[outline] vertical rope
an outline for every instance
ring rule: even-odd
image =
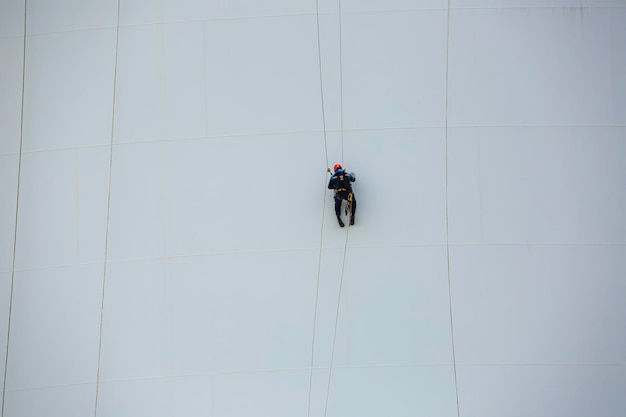
[[[320,237],[318,258],[317,277],[316,283],[315,302],[313,318],[312,338],[311,347],[310,373],[309,378],[309,386],[307,410],[307,417],[310,416],[311,403],[312,387],[314,362],[315,342],[316,328],[319,293],[321,269],[323,242],[323,233],[325,220],[326,202],[326,191],[324,194],[321,224],[320,231]],[[326,180],[323,184],[326,185]]]
[[[107,274],[108,252],[109,226],[111,202],[111,191],[113,160],[113,147],[115,123],[115,111],[117,83],[120,22],[120,6],[121,0],[118,0],[117,9],[116,36],[115,49],[114,72],[113,88],[112,107],[112,117],[110,139],[109,172],[106,222],[104,251],[102,288],[101,297],[100,327],[99,332],[99,338],[98,357],[96,379],[96,388],[94,408],[94,416],[97,416],[100,380],[102,344],[103,322],[104,317],[105,287]]]
[[[12,318],[12,310],[14,289],[17,240],[20,192],[21,178],[22,152],[23,137],[24,119],[25,87],[26,48],[27,40],[27,0],[24,0],[24,7],[23,45],[22,76],[21,112],[20,119],[20,138],[19,145],[17,178],[15,216],[15,220],[13,242],[13,247],[10,288],[9,301],[9,310],[7,328],[7,336],[4,373],[3,382],[1,416],[4,417],[6,399],[7,379],[9,359],[10,342]]]
[[[340,88],[340,126],[341,148],[341,163],[344,164],[344,145],[343,106],[343,64],[342,41],[342,19],[341,0],[338,0],[338,11],[339,33],[339,76]]]
[[[345,240],[344,244],[342,266],[337,300],[336,313],[333,336],[330,364],[324,411],[324,417],[327,415],[334,361],[334,357],[339,317],[340,304],[342,294],[345,271],[346,259],[348,242],[350,226],[348,226],[346,232]],[[341,148],[341,163],[344,164],[344,126],[343,103],[343,59],[342,36],[342,15],[341,0],[337,0],[339,31],[339,70],[340,92],[340,126]]]
[[[450,0],[448,0],[447,11],[447,27],[446,50],[446,81],[445,120],[445,169],[446,175],[445,179],[446,185],[446,219],[445,223],[446,227],[446,248],[447,270],[449,305],[450,323],[454,376],[455,393],[456,403],[457,417],[460,417],[457,370],[454,335],[453,315],[451,289],[450,266],[449,222],[449,210],[448,187],[448,108],[449,92],[448,88],[449,66],[450,25]]]
[[[316,14],[317,36],[317,45],[319,72],[320,95],[321,103],[322,119],[324,142],[325,158],[326,168],[329,164],[328,156],[327,135],[326,123],[325,118],[325,107],[324,100],[323,81],[322,68],[321,47],[320,30],[319,7],[319,0],[316,0]]]
[[[320,234],[317,274],[313,320],[310,367],[309,386],[307,409],[307,417],[310,417],[312,388],[314,361],[316,328],[317,322],[317,315],[321,269],[323,242],[323,235],[325,219],[326,203],[326,190],[323,198]],[[320,31],[319,8],[319,0],[316,0],[317,49],[318,54],[319,76],[320,91],[324,146],[324,150],[326,167],[328,167],[328,156],[327,135],[325,117],[324,95],[323,86]],[[325,175],[324,190],[326,187],[326,177]]]
[[[344,245],[342,266],[338,293],[337,300],[336,315],[335,320],[331,356],[327,388],[324,412],[324,417],[326,417],[329,402],[330,390],[334,360],[334,356],[339,316],[340,305],[345,271],[347,248],[350,226],[348,226],[346,231],[346,235]]]

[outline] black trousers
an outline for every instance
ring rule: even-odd
[[[342,191],[335,193],[334,200],[335,198],[335,210],[336,216],[340,216],[341,206],[343,200],[348,200],[350,192],[346,191]],[[353,192],[352,194],[352,205],[351,214],[352,218],[355,215],[357,203]]]

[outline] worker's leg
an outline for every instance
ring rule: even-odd
[[[335,193],[335,211],[338,223],[339,223],[340,227],[344,227],[345,226],[340,216],[340,212],[343,199],[341,194],[337,193],[336,195]]]

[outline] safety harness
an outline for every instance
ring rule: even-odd
[[[340,182],[340,187],[335,189],[336,192],[352,191],[349,188],[349,184],[347,188],[345,185],[347,181],[348,185],[350,181],[345,179],[343,174],[341,175],[339,175],[338,178]]]

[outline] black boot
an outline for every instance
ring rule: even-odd
[[[350,225],[354,225],[355,221],[354,215],[351,215],[350,220]]]
[[[341,216],[337,216],[338,224],[339,222],[340,227],[344,227],[345,226],[341,218],[339,217]]]

